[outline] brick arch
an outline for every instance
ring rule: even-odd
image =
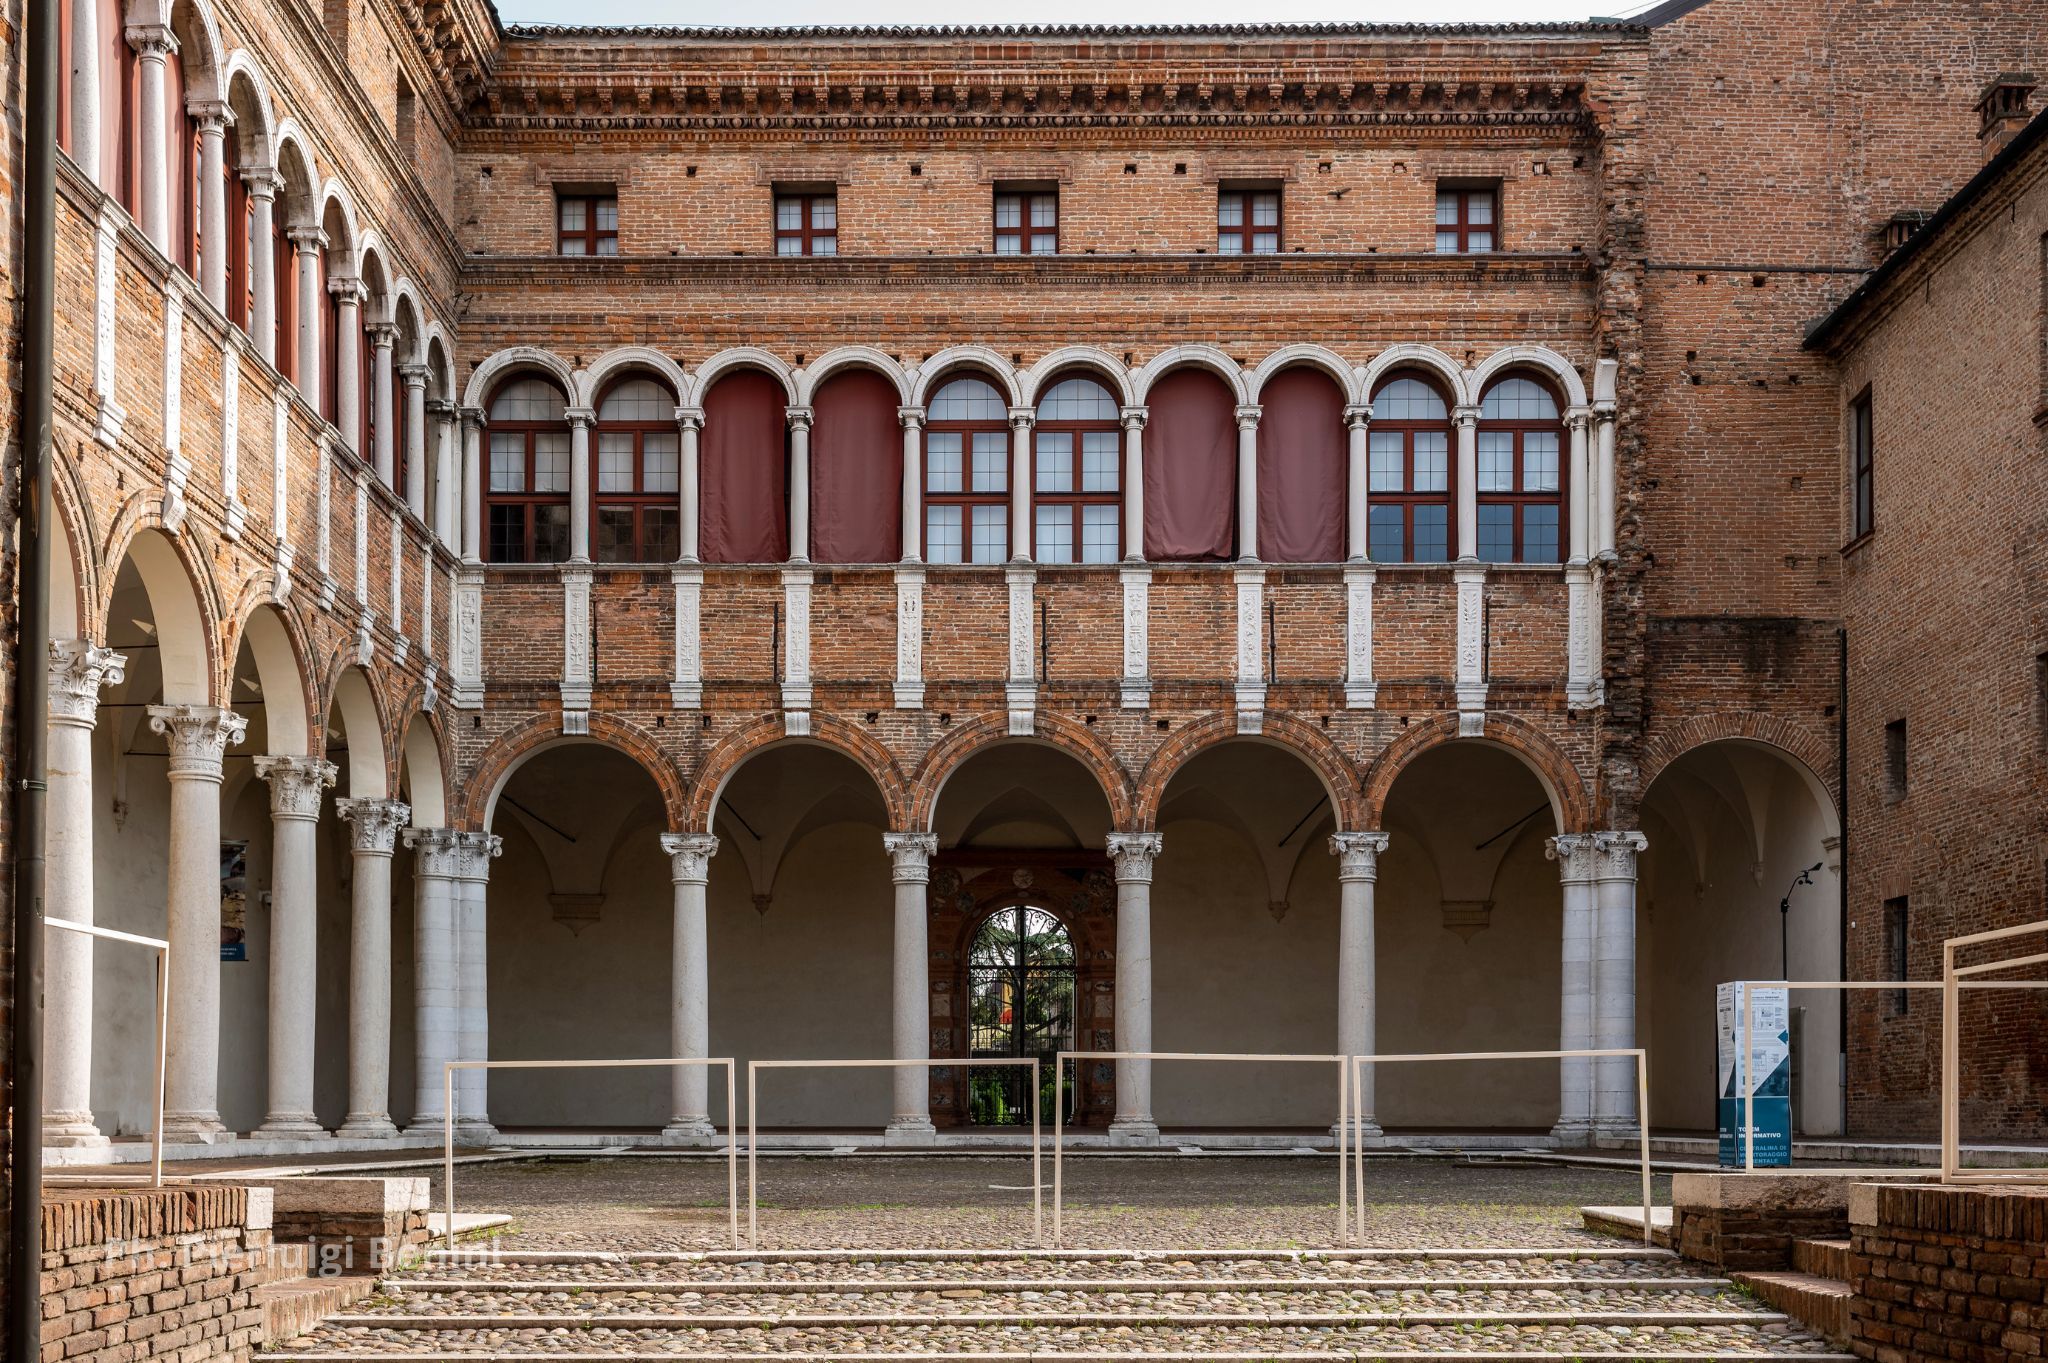
[[[1549,737],[1525,721],[1507,714],[1489,712],[1484,716],[1483,733],[1476,738],[1460,740],[1458,714],[1446,714],[1409,727],[1383,749],[1367,770],[1362,796],[1362,817],[1370,821],[1363,826],[1369,831],[1382,827],[1386,799],[1400,773],[1423,752],[1458,741],[1486,742],[1511,751],[1529,767],[1550,796],[1561,834],[1593,831],[1592,807],[1584,782],[1572,761]]]
[[[457,760],[451,726],[443,721],[438,710],[427,708],[429,689],[424,682],[414,682],[403,689],[394,709],[389,754],[389,789],[395,794],[398,790],[401,771],[413,782],[416,825],[420,817],[418,790],[420,772],[407,766],[406,741],[415,723],[424,725],[437,760],[441,805],[444,811],[456,810]],[[648,768],[667,799],[667,788],[657,768]],[[649,759],[638,751],[630,753],[646,767]],[[665,755],[656,751],[653,756],[667,765]],[[401,684],[407,680],[401,673],[395,679]]]
[[[292,657],[310,753],[318,755],[324,743],[326,715],[315,669],[315,651],[302,620],[289,601],[277,595],[275,574],[265,569],[244,580],[224,620],[219,691],[225,705],[232,709],[232,676],[251,623],[258,611],[268,608],[279,622]],[[266,691],[264,698],[266,706],[276,704]]]
[[[891,829],[904,829],[908,797],[902,770],[894,755],[869,732],[836,717],[813,711],[809,737],[789,740],[782,716],[765,717],[744,726],[719,741],[701,763],[678,818],[672,810],[673,829],[708,833],[717,798],[733,774],[748,760],[765,749],[781,744],[807,742],[842,753],[869,774],[882,798]]]
[[[1640,789],[1645,796],[1658,778],[1674,761],[1699,748],[1720,741],[1745,740],[1773,748],[1806,767],[1808,775],[1839,805],[1840,793],[1832,788],[1833,753],[1812,731],[1773,715],[1750,711],[1722,711],[1696,715],[1665,731],[1647,743],[1641,766]]]
[[[1369,830],[1374,826],[1360,821],[1365,816],[1356,767],[1319,728],[1287,715],[1269,713],[1264,719],[1260,736],[1240,736],[1235,712],[1220,712],[1183,727],[1160,746],[1148,762],[1138,784],[1136,807],[1137,830],[1153,831],[1168,784],[1187,763],[1202,752],[1230,741],[1260,742],[1289,751],[1310,767],[1328,793],[1341,831]]]
[[[220,588],[211,567],[211,546],[202,543],[189,521],[177,532],[167,528],[161,515],[161,489],[140,488],[111,516],[99,553],[98,596],[91,604],[91,627],[102,641],[107,637],[106,625],[121,567],[144,532],[159,532],[179,565],[192,596],[204,656],[200,664],[209,693],[207,704],[220,703],[232,658],[222,657],[222,634],[225,609]]]
[[[513,728],[485,749],[462,781],[459,827],[471,831],[486,831],[486,821],[500,787],[523,761],[541,749],[559,745],[565,737],[574,742],[586,741],[584,736],[564,736],[559,713],[542,713]],[[590,713],[587,741],[617,750],[638,762],[659,787],[672,827],[688,827],[679,821],[687,804],[687,785],[678,769],[648,733],[632,723],[603,712]],[[445,779],[456,780],[453,770],[444,764]]]
[[[387,793],[395,789],[396,768],[393,757],[397,742],[389,689],[380,676],[376,664],[361,664],[354,636],[344,636],[327,650],[314,684],[320,718],[318,741],[321,752],[326,752],[342,677],[352,669],[363,675],[376,721],[375,753],[383,771],[383,787]],[[351,736],[351,750],[358,740]]]
[[[938,796],[947,780],[970,758],[1007,741],[1038,742],[1060,749],[1076,759],[1093,775],[1109,806],[1111,828],[1119,831],[1135,829],[1136,803],[1129,775],[1114,753],[1085,724],[1040,710],[1035,717],[1035,730],[1030,739],[1010,734],[1008,712],[990,712],[958,726],[927,751],[912,780],[908,827],[920,831],[932,831]]]

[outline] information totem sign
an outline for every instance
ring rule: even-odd
[[[1786,988],[1733,981],[1717,987],[1718,1043],[1718,1125],[1720,1166],[1740,1168],[1745,1166],[1745,1096],[1754,1094],[1754,1163],[1757,1168],[1791,1166],[1790,1017]],[[1742,1056],[1745,1009],[1749,1009],[1750,1054]]]

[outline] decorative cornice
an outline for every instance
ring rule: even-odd
[[[886,832],[883,839],[885,851],[890,855],[892,862],[892,880],[897,884],[921,884],[929,881],[929,860],[937,852],[937,837],[929,833]]]
[[[52,724],[91,728],[95,725],[99,693],[104,686],[121,684],[125,677],[126,656],[81,640],[50,640],[48,717]]]
[[[704,884],[708,879],[709,864],[719,849],[719,840],[715,835],[663,833],[660,837],[661,846],[671,859],[672,884]]]
[[[351,826],[352,834],[352,851],[357,854],[389,856],[393,853],[399,831],[405,828],[411,816],[410,807],[403,802],[391,799],[363,797],[337,799],[336,813]]]
[[[1111,832],[1106,835],[1105,849],[1114,862],[1116,882],[1151,883],[1154,860],[1163,849],[1163,837],[1160,833]]]
[[[168,775],[172,779],[194,779],[220,782],[226,748],[241,741],[247,730],[248,719],[229,710],[211,706],[172,704],[149,706],[147,710],[151,731],[166,737],[170,758]]]
[[[283,820],[313,821],[318,818],[324,789],[334,785],[337,777],[337,765],[324,759],[293,755],[256,757],[254,764],[255,773],[270,785],[273,818]]]

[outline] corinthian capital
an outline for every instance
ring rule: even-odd
[[[126,657],[83,640],[51,640],[50,645],[49,678],[49,718],[51,723],[90,728],[95,724],[99,692],[103,686],[118,684],[124,680]]]
[[[929,878],[929,861],[938,848],[935,834],[907,832],[884,833],[884,846],[892,861],[892,880],[897,884],[926,883]]]
[[[1594,875],[1596,855],[1593,836],[1586,834],[1563,834],[1546,839],[1546,856],[1560,864],[1560,881],[1571,883],[1590,881]]]
[[[1106,835],[1105,848],[1114,861],[1117,882],[1151,882],[1154,860],[1163,848],[1163,836],[1155,832],[1112,832]]]
[[[201,779],[219,782],[226,748],[241,741],[247,730],[247,718],[221,707],[184,704],[152,705],[147,711],[152,732],[166,736],[170,756],[169,775],[172,779]]]
[[[279,755],[256,757],[254,764],[256,774],[270,784],[273,818],[310,821],[318,818],[323,791],[335,784],[337,769],[334,763],[310,756]]]
[[[1339,859],[1339,881],[1376,880],[1377,857],[1389,845],[1389,835],[1382,832],[1349,832],[1333,834],[1328,842],[1331,853]]]
[[[437,879],[452,879],[457,875],[462,857],[461,842],[463,835],[454,829],[409,827],[402,832],[403,845],[415,853],[415,875]]]
[[[403,802],[384,798],[345,798],[336,801],[337,814],[350,824],[352,835],[352,850],[357,853],[387,856],[393,854],[399,830],[405,827],[410,817],[410,807]]]
[[[462,878],[475,881],[488,880],[490,861],[502,853],[502,840],[499,836],[482,832],[463,832],[458,835],[461,861],[457,874]]]
[[[701,884],[707,882],[709,865],[719,846],[719,841],[715,835],[700,833],[663,833],[660,838],[661,846],[671,859],[672,882]]]
[[[1604,880],[1635,880],[1637,855],[1647,848],[1646,836],[1638,831],[1606,831],[1593,834],[1597,862],[1596,878]]]

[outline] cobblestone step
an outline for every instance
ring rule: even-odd
[[[696,1280],[680,1277],[526,1279],[507,1277],[470,1277],[436,1280],[385,1278],[381,1289],[390,1294],[633,1293],[688,1295],[842,1295],[948,1293],[1063,1293],[1105,1295],[1161,1293],[1210,1294],[1277,1292],[1383,1292],[1552,1291],[1725,1292],[1729,1283],[1721,1278],[1680,1276],[1582,1277],[1420,1277],[1391,1275],[1382,1277],[1253,1277],[1229,1279],[1121,1278],[980,1278],[801,1280]]]
[[[500,1328],[551,1329],[566,1322],[603,1324],[614,1329],[768,1330],[861,1327],[968,1326],[1202,1326],[1237,1323],[1335,1328],[1364,1322],[1393,1326],[1593,1325],[1718,1326],[1726,1324],[1783,1325],[1790,1319],[1783,1313],[1736,1309],[1691,1312],[1632,1309],[1437,1311],[1411,1309],[1303,1310],[1270,1311],[1251,1307],[1226,1311],[1121,1310],[1117,1311],[1009,1310],[787,1313],[591,1312],[565,1301],[558,1309],[512,1309],[444,1314],[395,1311],[333,1315],[325,1322],[339,1329],[459,1330]]]

